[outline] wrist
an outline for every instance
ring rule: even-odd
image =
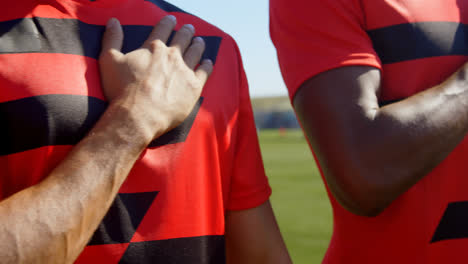
[[[144,116],[147,114],[123,102],[115,101],[110,103],[101,120],[107,127],[109,133],[125,143],[139,147],[145,148],[153,139],[157,132],[157,126],[149,124],[149,122],[146,122]]]

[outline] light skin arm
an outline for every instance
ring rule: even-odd
[[[110,206],[124,180],[141,153],[152,140],[182,122],[192,109],[212,69],[211,62],[204,62],[194,71],[204,49],[204,43],[199,39],[192,42],[193,28],[184,26],[175,36],[169,48],[165,44],[176,23],[175,19],[166,16],[155,28],[142,48],[124,55],[120,51],[123,38],[122,30],[117,20],[111,20],[104,35],[100,64],[104,93],[111,104],[91,131],[41,183],[23,190],[0,202],[0,254],[2,263],[73,263],[87,243]]]
[[[238,263],[249,264],[285,264],[292,263],[277,224],[269,200],[258,207],[246,210],[236,211],[228,211],[226,217],[226,246],[227,264],[234,264]]]
[[[352,212],[363,216],[374,216],[379,214],[397,198],[432,170],[462,141],[468,130],[468,96],[467,67],[464,66],[441,84],[419,93],[401,101],[384,106],[379,106],[378,101],[381,78],[380,71],[374,68],[359,66],[337,68],[318,75],[305,82],[299,89],[293,101],[295,110],[321,166],[328,185],[332,193],[341,204]]]

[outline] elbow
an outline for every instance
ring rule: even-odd
[[[393,201],[396,197],[392,194],[391,185],[382,181],[383,175],[376,173],[354,173],[351,175],[346,175],[349,177],[329,176],[325,175],[326,179],[332,179],[327,181],[331,191],[337,201],[346,209],[352,213],[360,216],[369,217],[376,217],[383,213]]]
[[[369,217],[369,218],[378,216],[385,210],[388,205],[380,204],[378,204],[373,201],[363,201],[363,202],[359,204],[359,203],[355,206],[348,208],[349,211],[354,214],[365,217]]]

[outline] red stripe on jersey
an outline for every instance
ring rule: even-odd
[[[108,6],[109,2],[99,7],[99,1],[88,4],[78,3],[72,0],[61,0],[63,1],[52,0],[47,4],[38,4],[33,1],[29,3],[23,0],[21,5],[15,2],[7,2],[1,4],[5,4],[5,9],[10,11],[2,15],[1,21],[13,20],[14,19],[38,17],[65,19],[78,19],[86,23],[98,25],[105,25],[109,19],[113,17],[119,19],[122,25],[144,25],[153,26],[157,24],[161,17],[171,14],[177,17],[178,22],[175,31],[185,24],[194,24],[196,31],[196,35],[225,35],[225,33],[214,26],[191,14],[179,12],[172,12],[168,13],[158,8],[159,7],[149,1],[139,0],[120,0],[120,2],[110,3],[111,7],[104,8],[102,6]],[[31,9],[30,13],[24,15],[25,9]],[[97,8],[90,8],[90,5],[97,5]]]
[[[27,54],[4,54],[0,55],[0,66],[3,70],[0,76],[0,86],[12,88],[10,89],[2,89],[0,96],[0,103],[38,95],[51,94],[65,94],[90,96],[105,100],[100,84],[100,79],[98,65],[96,60],[91,58],[82,56],[65,54],[49,54],[29,53]],[[41,65],[41,67],[35,67],[33,71],[23,71],[31,65]],[[70,70],[70,65],[73,65],[73,70]]]
[[[1,200],[23,189],[38,183],[47,175],[61,162],[72,147],[70,146],[48,146],[4,156],[0,156],[0,167],[2,171],[0,179],[0,200]]]
[[[453,0],[435,1],[420,1],[416,0],[404,1],[391,0],[389,1],[362,1],[362,7],[365,14],[366,12],[366,29],[370,30],[399,24],[419,22],[421,21],[428,22],[457,22],[468,23],[468,17],[460,14],[462,10],[468,11],[468,5],[466,1]],[[381,15],[383,10],[385,10],[385,15]]]
[[[96,263],[103,264],[118,263],[124,254],[130,243],[125,243],[123,244],[100,245],[96,246],[87,246],[83,251],[79,257],[75,262],[77,264],[81,263],[84,264],[89,264]],[[101,253],[106,252],[106,255]]]
[[[466,62],[466,56],[444,56],[442,57],[436,57],[420,59],[385,65],[383,67],[382,89],[379,100],[384,101],[391,101],[406,98],[418,92],[424,91],[429,87],[437,86],[441,81],[446,79],[462,65]],[[421,64],[426,65],[439,65],[436,67],[420,67]],[[440,78],[421,78],[421,76],[437,76]],[[400,74],[403,72],[411,72],[411,74]],[[391,76],[391,78],[386,78],[387,76]]]

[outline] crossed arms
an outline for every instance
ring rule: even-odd
[[[442,83],[399,102],[383,106],[378,104],[381,81],[380,71],[372,67],[358,66],[343,67],[328,71],[311,78],[302,84],[295,96],[293,103],[306,134],[316,154],[328,185],[336,198],[344,207],[356,214],[367,216],[376,216],[391,203],[433,169],[462,141],[468,130],[468,103],[467,66],[465,65]]]

